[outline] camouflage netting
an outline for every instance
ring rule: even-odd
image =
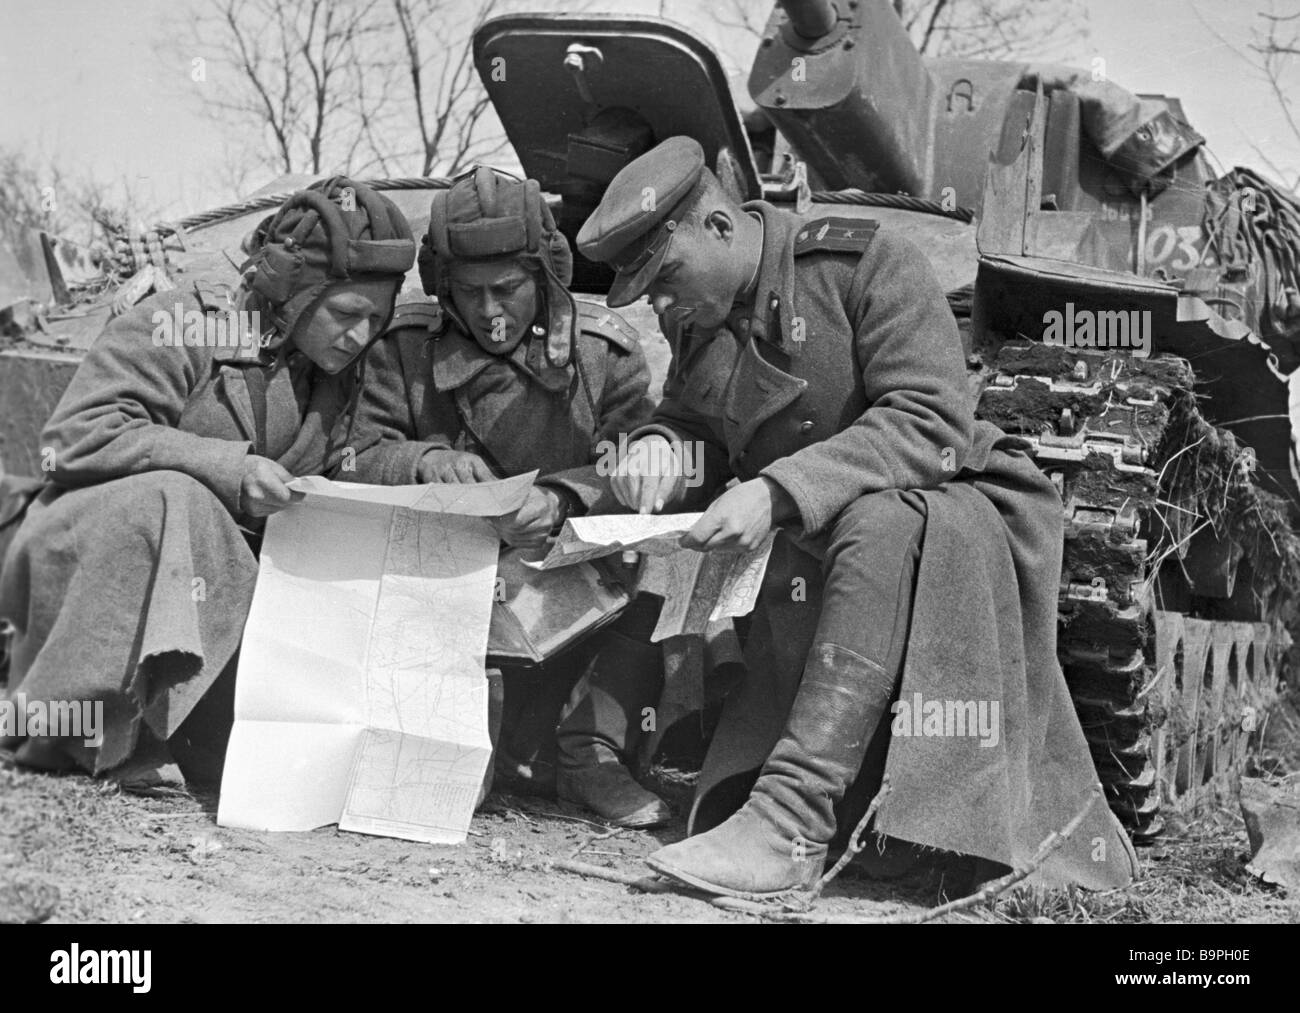
[[[1253,308],[1258,316],[1260,335],[1279,356],[1283,370],[1288,372],[1300,358],[1296,345],[1300,343],[1300,201],[1270,180],[1247,168],[1237,167],[1207,187],[1203,227],[1207,236],[1207,248],[1215,253],[1219,269],[1215,273],[1221,281],[1258,272],[1262,277],[1262,304]],[[1252,316],[1244,290],[1227,283],[1215,291],[1217,308],[1232,319],[1249,320]]]
[[[1151,541],[1150,561],[1153,565],[1183,556],[1200,531],[1219,541],[1231,541],[1240,547],[1239,580],[1245,576],[1248,595],[1235,591],[1233,611],[1247,614],[1225,614],[1225,618],[1280,619],[1289,627],[1295,627],[1300,599],[1300,538],[1295,534],[1293,509],[1286,500],[1265,490],[1253,481],[1255,453],[1227,430],[1214,427],[1202,416],[1190,391],[1181,390],[1175,400],[1165,440],[1156,457],[1165,522],[1159,536]]]

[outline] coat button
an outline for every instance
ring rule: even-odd
[[[800,433],[807,434],[812,432],[815,427],[815,423],[811,420],[805,420],[800,425]]]

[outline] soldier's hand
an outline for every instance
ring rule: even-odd
[[[417,480],[422,483],[449,483],[470,484],[481,482],[495,481],[496,477],[485,461],[476,454],[452,450],[431,450],[421,458],[417,467]]]
[[[524,504],[515,513],[491,519],[499,538],[514,547],[532,547],[544,543],[550,531],[561,519],[564,506],[561,496],[553,489],[535,486],[530,489]]]
[[[749,551],[758,547],[774,526],[775,501],[786,494],[774,483],[760,477],[738,485],[726,491],[714,501],[691,529],[681,539],[682,547],[704,551]]]
[[[249,453],[244,459],[240,490],[239,506],[241,513],[253,517],[264,517],[279,511],[291,503],[294,496],[286,484],[294,478],[283,466],[273,460]]]
[[[661,435],[654,434],[633,442],[625,455],[619,461],[611,480],[612,491],[620,503],[629,509],[643,514],[660,512],[680,497],[684,489],[685,479],[681,461],[671,442]]]

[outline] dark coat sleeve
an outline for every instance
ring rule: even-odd
[[[212,369],[211,350],[203,347],[155,346],[153,314],[163,304],[157,299],[148,299],[110,323],[87,354],[42,433],[42,444],[54,449],[53,481],[65,486],[86,486],[146,471],[173,470],[192,476],[214,492],[231,512],[237,514],[244,459],[251,448],[249,443],[197,435],[177,428],[192,393]],[[185,311],[201,308],[192,295],[182,296]],[[167,313],[177,300],[176,293],[167,293]]]
[[[597,426],[593,441],[595,459],[591,464],[552,473],[537,481],[537,485],[548,485],[565,490],[575,502],[579,513],[601,514],[626,511],[613,495],[610,485],[610,466],[616,461],[615,453],[622,437],[626,439],[649,419],[655,407],[648,394],[650,375],[644,352],[639,344],[633,344],[626,350],[600,338],[600,345],[604,347],[604,380],[596,413]]]
[[[671,342],[674,354],[673,367],[664,384],[663,397],[648,423],[633,433],[632,439],[658,434],[674,443],[696,472],[687,483],[683,498],[671,506],[674,511],[702,510],[733,476],[722,428],[721,401],[734,361],[723,346],[710,343],[699,349],[684,348],[682,339],[675,336]],[[691,443],[695,449],[688,456],[682,451],[685,443]],[[690,364],[682,367],[678,356],[690,357]]]
[[[851,321],[855,321],[855,350],[869,408],[840,433],[771,463],[761,474],[779,483],[797,503],[805,531],[815,535],[860,495],[886,489],[933,489],[960,470],[972,438],[974,421],[959,333],[942,290],[926,258],[913,243],[883,231],[877,234],[859,263],[845,304]]]
[[[427,373],[429,332],[423,328],[403,328],[375,344],[368,354],[363,382],[348,443],[355,449],[355,469],[342,467],[332,476],[341,480],[384,485],[417,484],[419,462],[429,451],[452,449],[453,433],[439,431],[436,421],[432,430],[421,433],[413,416],[408,373],[423,368]]]

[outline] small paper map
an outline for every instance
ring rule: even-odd
[[[261,554],[259,577],[241,648],[233,728],[223,777],[218,824],[264,830],[306,830],[337,822],[340,828],[431,843],[463,842],[491,752],[487,721],[487,685],[484,664],[497,564],[498,537],[485,517],[509,513],[521,506],[536,473],[494,483],[389,487],[333,483],[321,478],[298,479],[290,486],[304,498],[268,520]]]
[[[622,551],[634,551],[650,555],[669,555],[682,551],[680,539],[703,515],[699,512],[665,515],[643,514],[602,515],[572,518],[566,521],[553,547],[542,561],[528,564],[544,570],[571,565]]]
[[[568,519],[550,552],[539,562],[525,564],[546,570],[575,564],[618,552],[635,551],[645,555],[636,590],[663,596],[665,603],[651,641],[684,634],[703,634],[707,623],[750,613],[755,606],[775,536],[772,532],[757,549],[744,553],[714,551],[708,554],[680,547],[680,539],[703,514],[695,513],[660,515],[608,515]]]
[[[637,590],[663,596],[664,605],[651,640],[657,642],[669,637],[689,634],[702,636],[710,623],[747,614],[754,609],[760,591],[775,535],[771,534],[758,548],[747,553],[701,552],[681,549],[669,556],[648,556],[642,564]]]

